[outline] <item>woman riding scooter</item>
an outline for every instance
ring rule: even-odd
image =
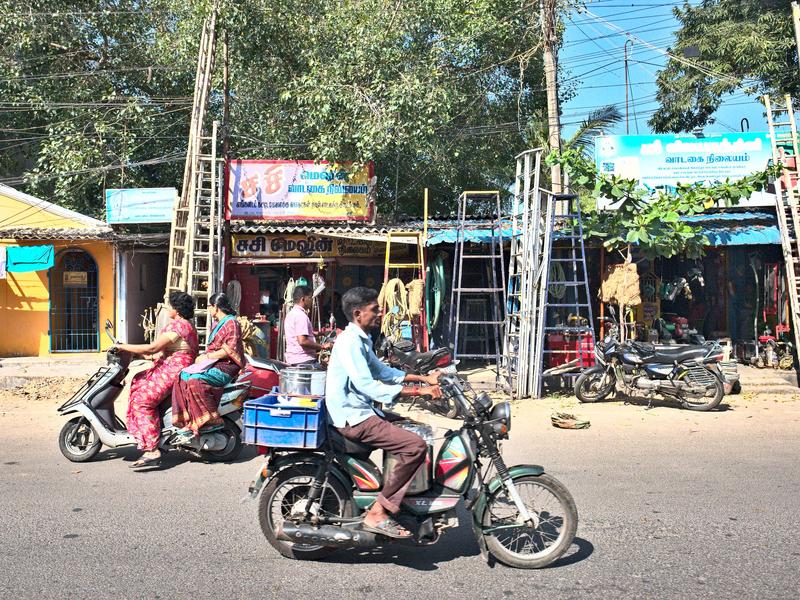
[[[194,315],[194,304],[190,295],[180,292],[172,292],[169,296],[169,305],[167,309],[170,321],[156,340],[149,344],[129,344],[117,343],[116,347],[120,350],[155,359],[154,365],[146,371],[137,374],[132,380],[127,418],[127,428],[137,441],[137,448],[143,451],[142,457],[129,466],[133,468],[151,466],[160,461],[161,453],[158,447],[161,429],[159,407],[169,394],[182,369],[193,363],[198,351],[198,337],[194,326],[190,321]]]
[[[221,424],[220,416],[217,410],[224,386],[232,381],[244,365],[244,354],[241,331],[227,295],[218,292],[210,298],[208,309],[210,318],[217,322],[209,337],[206,352],[197,357],[195,365],[184,370],[174,385],[172,395],[172,417],[174,426],[185,428],[179,434],[188,438],[196,436],[201,428]]]

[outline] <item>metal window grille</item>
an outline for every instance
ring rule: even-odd
[[[98,301],[98,269],[94,260],[85,250],[69,249],[62,252],[57,256],[55,265],[50,274],[50,335],[52,352],[99,352]]]

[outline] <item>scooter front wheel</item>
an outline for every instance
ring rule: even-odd
[[[62,428],[59,434],[59,447],[63,455],[69,460],[73,462],[86,462],[92,460],[101,449],[102,444],[96,432],[88,421],[83,417],[78,416],[68,421]]]

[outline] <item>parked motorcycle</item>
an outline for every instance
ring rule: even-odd
[[[361,516],[376,500],[384,478],[394,466],[396,458],[385,452],[383,473],[369,458],[375,448],[344,438],[330,426],[324,446],[317,450],[268,451],[267,459],[250,491],[253,498],[260,496],[258,508],[260,526],[269,543],[286,558],[314,560],[322,558],[337,548],[358,549],[395,542],[425,546],[438,542],[444,530],[458,525],[456,507],[462,497],[472,518],[472,527],[485,558],[490,554],[505,565],[523,568],[541,568],[557,560],[571,545],[577,528],[577,511],[572,496],[563,485],[537,465],[506,466],[499,451],[498,442],[507,438],[512,423],[509,402],[494,403],[485,393],[474,395],[456,375],[446,373],[438,379],[443,393],[457,404],[464,423],[458,431],[449,431],[434,463],[430,446],[428,459],[416,474],[396,520],[414,534],[410,540],[397,540],[361,529]],[[482,468],[484,460],[496,471],[492,478]],[[410,424],[418,430],[425,425]]]
[[[379,353],[391,366],[409,373],[420,375],[426,375],[432,371],[438,370],[444,373],[456,373],[456,368],[452,356],[452,352],[447,348],[440,348],[426,352],[420,352],[416,351],[412,342],[407,340],[392,341],[385,337],[380,345]],[[458,418],[458,405],[450,399],[445,397],[435,400],[423,399],[430,409],[437,413],[452,419]]]
[[[620,343],[618,335],[618,325],[614,319],[607,319],[612,323],[607,336],[595,346],[596,365],[584,371],[577,379],[574,388],[574,393],[581,402],[597,402],[618,391],[630,397],[634,391],[644,391],[650,402],[657,393],[678,399],[683,407],[691,410],[708,411],[718,406],[724,395],[725,378],[718,365],[724,355],[718,343],[710,341],[702,345],[661,346],[635,341]]]
[[[59,414],[67,416],[74,415],[63,426],[58,437],[60,450],[65,457],[73,462],[87,462],[95,457],[103,445],[113,448],[132,445],[137,442],[127,430],[125,424],[115,413],[113,404],[122,391],[133,355],[113,347],[106,352],[107,364],[99,369],[71,398],[58,409]],[[238,457],[242,447],[241,436],[241,407],[251,387],[249,381],[238,381],[225,386],[218,410],[224,424],[200,429],[200,435],[188,440],[177,435],[178,428],[172,425],[171,403],[168,398],[161,406],[162,430],[159,447],[164,450],[177,449],[189,452],[205,460],[216,462],[231,461]],[[111,322],[106,322],[106,333],[116,342],[111,334]]]

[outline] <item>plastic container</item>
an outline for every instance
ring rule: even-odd
[[[326,440],[326,413],[323,399],[319,399],[314,407],[278,403],[277,389],[273,389],[273,393],[245,402],[243,418],[245,443],[271,447],[314,449],[319,448]]]

